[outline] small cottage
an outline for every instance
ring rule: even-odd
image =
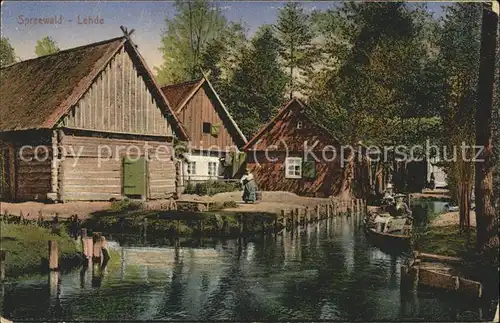
[[[188,144],[188,150],[184,155],[183,169],[183,180],[196,182],[221,178],[232,178],[239,170],[239,166],[243,163],[239,163],[235,160],[240,156],[239,149],[245,145],[247,140],[220,98],[206,75],[200,79],[183,83],[163,86],[162,90],[174,110],[177,117],[185,128],[190,140]]]
[[[134,44],[126,32],[125,36],[66,50],[53,54],[20,62],[1,69],[0,92],[2,99],[0,103],[0,136],[2,200],[50,200],[55,201],[120,199],[124,197],[136,197],[146,199],[166,198],[176,193],[176,171],[172,146],[175,138],[185,141],[189,138]]]
[[[343,170],[340,151],[341,145],[338,139],[318,121],[311,118],[307,111],[308,107],[298,98],[292,98],[277,114],[274,118],[261,128],[258,132],[243,148],[247,155],[247,164],[254,174],[259,189],[265,191],[287,191],[306,196],[326,197],[338,194],[340,190],[343,177]],[[355,167],[354,172],[356,177],[359,167]]]

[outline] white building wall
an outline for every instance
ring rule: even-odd
[[[187,158],[191,163],[195,163],[195,174],[190,174],[188,171],[189,167],[188,162],[183,162],[184,183],[190,180],[193,181],[199,181],[214,180],[218,178],[223,172],[223,168],[220,162],[219,157],[195,155],[191,155]],[[216,173],[219,175],[209,175],[209,162],[216,164]]]
[[[443,168],[435,165],[438,161],[439,160],[432,159],[426,164],[428,165],[427,180],[427,181],[431,181],[430,180],[431,173],[434,173],[436,187],[445,187],[447,186],[446,173],[445,173]]]

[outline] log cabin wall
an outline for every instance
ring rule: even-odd
[[[6,165],[9,165],[9,193],[6,199],[13,200],[47,200],[47,194],[51,192],[51,165],[53,157],[53,151],[51,141],[51,132],[47,131],[24,131],[20,132],[3,133],[1,138],[2,142],[2,150],[6,155]]]
[[[324,161],[316,162],[316,177],[313,179],[299,178],[301,179],[290,178],[286,178],[285,173],[285,161],[286,157],[304,157],[304,152],[289,152],[288,155],[284,152],[268,152],[268,157],[262,152],[247,152],[247,164],[255,177],[258,189],[264,191],[288,191],[302,196],[325,197],[336,195],[340,187],[342,176],[342,170],[338,159],[331,161]],[[275,159],[274,161],[269,161],[267,157]],[[317,152],[317,156],[321,156],[321,152]]]
[[[175,165],[172,159],[172,144],[162,140],[164,138],[122,138],[118,138],[111,136],[106,138],[99,136],[90,136],[83,133],[66,130],[62,142],[63,149],[67,152],[62,164],[62,169],[59,175],[63,185],[61,199],[66,201],[73,200],[100,200],[121,199],[123,195],[123,157],[126,155],[131,157],[144,156],[147,161],[147,198],[155,199],[166,198],[175,193]]]
[[[59,126],[75,129],[93,130],[109,132],[162,136],[172,136],[172,130],[159,105],[150,92],[151,82],[146,80],[145,71],[138,71],[133,60],[124,46],[113,58],[86,93],[63,119]]]
[[[206,81],[187,103],[177,115],[184,126],[191,139],[190,143],[192,147],[204,150],[211,148],[219,147],[218,151],[224,151],[228,148],[237,146],[229,132],[227,127],[231,127],[231,121],[225,117],[223,121],[221,117],[222,113],[222,108],[217,101],[208,87]],[[217,137],[207,133],[203,133],[203,125],[204,121],[213,125],[220,125],[220,131]]]

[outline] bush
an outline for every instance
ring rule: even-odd
[[[145,204],[141,201],[137,201],[126,199],[119,201],[113,201],[110,209],[116,212],[127,211],[138,210],[143,209],[144,205]]]
[[[212,180],[209,180],[204,182],[193,184],[190,181],[186,186],[184,194],[188,194],[207,195],[212,196],[219,193],[230,192],[236,191],[240,189],[240,186],[238,182],[228,182]]]
[[[223,203],[217,202],[214,203],[210,205],[209,211],[219,211],[228,208],[233,208],[238,207],[238,204],[234,201],[224,201]]]
[[[2,248],[6,250],[6,271],[8,275],[13,276],[35,272],[39,270],[42,262],[48,260],[48,240],[56,240],[58,244],[59,254],[62,260],[74,257],[81,249],[77,241],[70,238],[63,229],[59,235],[51,234],[49,230],[34,224],[11,224],[3,223],[1,227],[1,237],[0,241]]]

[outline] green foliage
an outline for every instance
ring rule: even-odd
[[[365,143],[375,143],[382,145],[393,142],[406,145],[405,139],[417,140],[400,136],[400,128],[404,129],[404,118],[432,117],[429,111],[433,103],[428,86],[431,73],[426,70],[432,60],[431,41],[426,28],[430,18],[424,9],[417,10],[402,3],[357,3],[347,2],[339,9],[315,15],[315,24],[326,41],[324,51],[335,64],[322,74],[312,95],[311,102],[324,115],[335,115],[326,126],[332,128],[340,122],[339,137],[346,142],[355,143],[361,140]],[[394,127],[387,127],[388,121],[399,119],[403,122]],[[426,136],[421,133],[415,134],[420,141]]]
[[[12,64],[16,62],[16,57],[14,49],[11,45],[8,38],[6,37],[1,37],[0,42],[0,67],[3,67]]]
[[[278,12],[277,22],[275,26],[277,32],[276,34],[279,41],[281,58],[284,60],[284,66],[290,71],[288,76],[290,81],[289,92],[292,93],[297,90],[304,89],[304,78],[307,74],[312,72],[313,63],[317,55],[314,55],[313,36],[314,36],[311,24],[311,17],[305,13],[302,5],[298,2],[287,2]]]
[[[51,234],[48,229],[34,224],[16,224],[2,223],[1,227],[0,242],[2,249],[6,250],[6,274],[9,276],[16,276],[39,271],[48,267],[42,268],[41,264],[48,261],[48,240],[56,240],[58,244],[59,254],[62,261],[77,256],[80,248],[76,240],[71,239],[63,229],[60,235]]]
[[[207,195],[211,196],[220,193],[236,191],[240,189],[240,186],[238,182],[228,182],[212,180],[208,180],[203,182],[194,184],[190,182],[186,185],[184,193],[187,194],[195,194],[203,196]]]
[[[227,85],[228,80],[232,77],[234,71],[242,59],[242,54],[245,50],[247,46],[246,29],[238,23],[230,22],[226,27],[222,29],[220,37],[214,38],[210,40],[202,51],[200,61],[200,65],[204,72],[208,73],[213,81],[212,84],[218,89],[220,89]]]
[[[451,256],[463,257],[471,253],[475,244],[471,244],[463,234],[461,234],[458,226],[440,226],[438,227],[430,227],[428,231],[420,236],[416,246],[419,251],[429,253]],[[475,241],[475,230],[471,230],[471,237],[470,241]]]
[[[287,81],[287,78],[279,63],[279,45],[278,41],[274,36],[270,26],[262,26],[251,40],[251,46],[243,52],[241,61],[234,71],[225,89],[222,90],[222,94],[234,118],[245,135],[250,138],[258,129],[272,117],[284,102],[284,94]]]
[[[161,67],[156,69],[158,81],[162,84],[169,84],[182,82],[196,78],[201,76],[200,65],[203,53],[210,41],[217,39],[221,36],[226,24],[226,20],[221,11],[216,3],[203,0],[189,1],[181,1],[179,0],[175,2],[176,13],[173,19],[166,18],[166,23],[167,27],[162,36],[162,45],[160,49],[163,55],[164,63]]]
[[[111,206],[111,210],[117,212],[130,211],[143,209],[145,204],[141,201],[136,201],[128,199],[124,199],[124,200],[117,201],[113,201]]]
[[[39,57],[59,52],[60,49],[58,48],[56,43],[51,37],[47,36],[43,38],[39,40],[38,39],[35,49],[35,54]]]
[[[450,152],[455,147],[459,147],[460,154],[457,162],[447,163],[446,170],[451,195],[455,201],[459,201],[459,187],[462,183],[466,183],[470,192],[474,179],[474,163],[463,161],[460,149],[463,142],[472,147],[475,143],[475,107],[477,103],[477,89],[479,69],[480,32],[481,12],[481,4],[465,3],[457,3],[446,8],[446,16],[443,23],[440,42],[440,51],[438,57],[438,70],[440,74],[440,88],[445,89],[440,92],[441,105],[439,111],[443,124],[444,136],[440,139]],[[473,158],[473,151],[469,150],[466,157]]]

